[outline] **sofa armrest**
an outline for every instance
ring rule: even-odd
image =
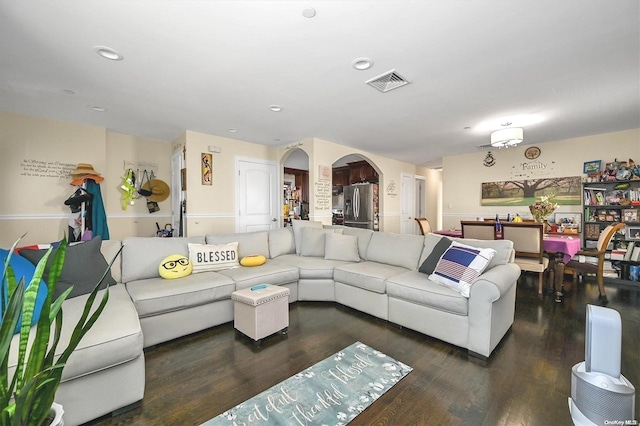
[[[511,287],[515,284],[521,273],[520,267],[514,263],[508,263],[494,267],[480,275],[476,281],[472,284],[470,295],[470,303],[472,298],[480,296],[482,300],[492,302],[508,292]]]
[[[472,285],[469,299],[468,314],[469,318],[468,349],[473,353],[488,357],[514,321],[515,307],[515,292],[516,284],[521,272],[519,266],[513,263],[508,263],[503,265],[499,265],[482,274]]]

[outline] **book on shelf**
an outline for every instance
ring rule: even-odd
[[[640,250],[640,246],[636,248],[634,242],[630,242],[627,247],[627,251],[626,252],[623,260],[627,261],[631,260],[632,255],[635,250]]]
[[[632,254],[631,255],[630,260],[636,262],[640,260],[640,247],[638,246],[634,246],[634,249]]]

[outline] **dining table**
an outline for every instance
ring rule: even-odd
[[[565,291],[570,290],[570,286],[565,286],[564,281],[564,274],[565,266],[581,249],[581,241],[578,235],[573,236],[565,234],[545,234],[543,237],[543,249],[549,256],[550,260],[549,271],[553,274],[549,281],[553,288],[556,302],[561,302]]]

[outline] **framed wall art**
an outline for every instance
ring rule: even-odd
[[[600,172],[601,166],[601,160],[596,160],[592,161],[584,162],[583,169],[583,173],[586,174],[596,174]]]
[[[213,171],[212,166],[212,153],[201,153],[201,172],[202,182],[201,180],[202,185],[212,185],[212,175]]]

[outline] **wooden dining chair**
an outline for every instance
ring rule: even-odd
[[[522,269],[520,270],[538,273],[538,296],[543,297],[543,284],[545,273],[549,265],[549,258],[544,256],[543,238],[544,236],[544,225],[541,223],[521,223],[507,222],[502,224],[503,239],[512,241],[515,252],[515,262]]]
[[[565,270],[575,271],[578,273],[588,273],[595,274],[599,290],[599,296],[601,301],[606,301],[607,299],[604,287],[603,273],[606,249],[616,232],[620,229],[625,226],[624,223],[613,223],[601,231],[595,250],[586,250],[580,251],[575,255],[589,257],[597,259],[597,263],[587,262],[581,262],[577,260],[570,260],[567,264]],[[577,274],[574,274],[574,281],[575,279]]]
[[[425,235],[428,233],[432,232],[432,229],[430,224],[426,218],[422,217],[420,218],[415,218],[419,226],[420,232],[421,235]]]
[[[495,224],[493,221],[461,221],[462,238],[469,238],[485,240],[492,240],[496,239]]]

